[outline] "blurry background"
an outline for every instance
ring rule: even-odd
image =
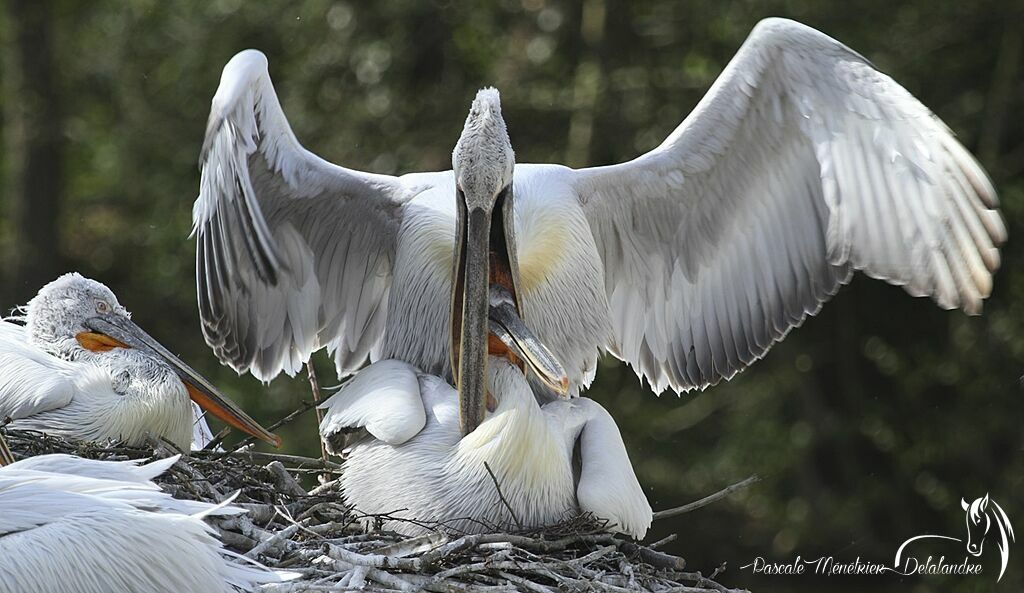
[[[833,578],[753,576],[737,568],[759,555],[778,562],[832,555],[839,561],[890,561],[901,541],[921,533],[965,534],[960,501],[990,493],[1024,532],[1024,408],[1018,380],[1024,368],[1024,249],[1016,239],[1024,230],[1024,98],[1021,0],[820,3],[812,0],[725,2],[504,0],[500,2],[242,2],[150,2],[7,1],[2,12],[0,254],[0,305],[5,310],[30,298],[42,284],[72,269],[107,283],[143,326],[269,424],[310,397],[306,378],[278,378],[268,387],[219,366],[200,335],[194,289],[194,244],[189,238],[191,206],[198,188],[197,158],[211,98],[226,60],[247,46],[264,50],[287,116],[304,146],[332,161],[381,174],[446,169],[472,95],[484,84],[499,87],[518,162],[561,162],[575,166],[619,163],[657,145],[695,105],[759,18],[789,16],[822,30],[860,51],[934,110],[979,158],[1000,191],[1011,239],[983,317],[969,318],[859,276],[822,311],[738,379],[700,394],[654,396],[643,392],[631,370],[608,358],[588,395],[608,406],[619,422],[641,481],[655,509],[683,504],[757,472],[765,480],[738,495],[654,528],[650,541],[679,532],[670,549],[706,573],[726,561],[730,571],[719,580],[759,590],[987,591],[996,589],[997,555],[990,542],[983,577]],[[312,414],[281,430],[287,452],[318,455]],[[1021,590],[1024,551],[1011,549],[1010,566],[998,589]],[[317,358],[322,384],[336,383],[329,360]],[[935,552],[960,560],[963,550],[936,546]]]

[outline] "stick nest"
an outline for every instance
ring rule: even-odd
[[[201,451],[183,457],[156,481],[176,497],[219,503],[237,491],[234,505],[247,509],[249,514],[210,520],[227,548],[276,569],[300,573],[299,579],[263,586],[263,591],[281,593],[336,591],[543,592],[568,591],[640,591],[686,593],[740,593],[715,581],[724,566],[707,576],[684,570],[684,560],[655,549],[673,537],[646,547],[607,533],[592,516],[583,516],[540,530],[460,535],[438,524],[430,535],[411,537],[381,530],[367,532],[366,526],[399,519],[388,516],[367,516],[345,505],[338,489],[339,465],[319,459],[246,451],[221,452]],[[110,443],[77,443],[33,431],[3,430],[16,459],[50,453],[65,453],[93,459],[116,460],[163,458],[178,453],[168,442],[152,442],[149,448],[133,448]],[[316,473],[324,483],[309,491],[302,487],[299,477]]]

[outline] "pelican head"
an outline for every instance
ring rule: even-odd
[[[487,88],[479,90],[472,104],[462,132],[453,152],[453,168],[460,194],[460,202],[470,210],[480,210],[490,213],[498,204],[502,192],[511,191],[515,157],[501,112],[500,95],[496,89]]]
[[[69,360],[90,359],[100,363],[109,357],[131,357],[172,371],[184,384],[192,400],[224,422],[248,434],[279,446],[281,439],[261,426],[195,370],[170,352],[130,319],[131,315],[104,284],[70,272],[44,286],[26,307],[25,322],[30,340],[37,346],[55,356]]]
[[[451,367],[460,398],[460,421],[464,436],[473,431],[483,420],[485,413],[488,342],[493,319],[489,319],[488,310],[491,299],[491,287],[500,287],[508,301],[502,323],[515,318],[515,333],[503,332],[509,343],[522,347],[517,362],[523,370],[525,361],[545,383],[561,394],[567,393],[567,382],[564,373],[551,356],[535,337],[520,332],[528,331],[519,319],[521,314],[519,270],[516,255],[513,213],[513,184],[514,154],[501,113],[499,92],[492,88],[479,90],[473,102],[461,135],[453,152],[453,167],[456,180],[457,232],[452,286]],[[490,346],[501,348],[498,342]]]

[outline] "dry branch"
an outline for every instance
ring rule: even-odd
[[[664,519],[686,513],[701,508],[726,497],[737,491],[745,488],[759,481],[760,477],[755,474],[737,483],[731,485],[717,492],[693,502],[673,508],[655,512],[653,515],[654,520]]]
[[[12,452],[11,452],[7,443],[2,434],[0,434],[0,466],[8,465],[14,462],[14,458]]]
[[[316,414],[318,430],[323,423],[323,413],[319,406],[322,401],[322,394],[319,382],[312,361],[308,360],[305,365],[307,370],[308,378],[310,384],[313,402],[317,406],[315,410]],[[321,457],[325,463],[329,461],[327,447],[321,439],[319,442],[321,453]],[[325,476],[324,481],[330,478]]]

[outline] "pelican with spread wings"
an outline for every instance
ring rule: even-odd
[[[453,156],[454,171],[387,176],[355,171],[325,161],[298,144],[275,93],[264,54],[248,49],[227,63],[214,99],[201,157],[202,181],[193,211],[199,304],[205,338],[223,363],[266,380],[297,371],[314,351],[327,347],[341,375],[351,373],[370,360],[398,359],[451,379],[480,402],[486,357],[486,289],[495,283],[509,289],[523,318],[564,367],[573,395],[592,380],[599,355],[606,350],[628,363],[655,391],[700,389],[729,378],[755,361],[851,279],[856,270],[904,287],[913,296],[931,296],[942,308],[978,313],[990,290],[1006,233],[987,174],[941,121],[906,90],[844,44],[799,23],[771,18],[760,23],[691,114],[659,146],[627,163],[579,170],[551,164],[515,164],[496,90],[479,91]],[[471,429],[484,417],[478,409],[465,411]]]

